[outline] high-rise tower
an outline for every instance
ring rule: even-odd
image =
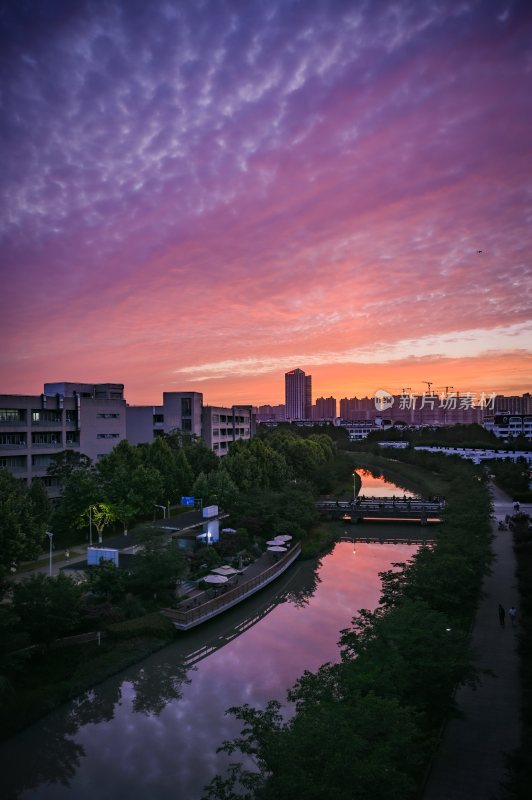
[[[286,420],[302,420],[311,418],[312,396],[312,378],[300,369],[295,369],[285,374],[285,392]]]

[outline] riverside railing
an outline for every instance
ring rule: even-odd
[[[231,588],[222,587],[219,591],[222,592],[212,599],[202,600],[201,596],[194,600],[185,601],[185,607],[176,609],[166,608],[161,612],[178,627],[188,628],[201,621],[215,615],[223,610],[256,591],[286,569],[297,557],[301,551],[301,545],[297,543],[271,566],[267,568],[254,577],[244,581]]]

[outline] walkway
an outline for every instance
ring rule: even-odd
[[[458,708],[464,715],[464,719],[453,719],[447,724],[440,747],[435,757],[422,800],[498,800],[501,796],[501,783],[505,778],[505,754],[512,752],[520,743],[520,715],[521,697],[517,648],[517,629],[512,628],[508,619],[504,628],[499,627],[498,604],[502,604],[506,610],[512,605],[519,607],[515,574],[516,568],[511,531],[498,531],[497,521],[513,513],[513,503],[500,489],[491,486],[495,513],[493,550],[495,555],[491,574],[486,576],[483,586],[485,595],[481,600],[473,628],[472,643],[480,668],[491,670],[495,674],[483,677],[480,687],[475,691],[468,687],[461,687],[456,696]],[[532,505],[520,506],[527,513],[532,513]]]

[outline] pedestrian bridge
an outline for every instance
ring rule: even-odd
[[[445,498],[426,499],[399,497],[360,497],[353,501],[342,501],[322,500],[317,503],[318,510],[323,514],[333,518],[341,519],[346,522],[357,523],[367,521],[394,522],[417,522],[422,524],[441,523],[441,513],[445,507]]]

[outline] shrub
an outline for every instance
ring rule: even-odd
[[[176,631],[172,623],[158,612],[154,612],[140,617],[108,625],[107,630],[108,634],[111,639],[120,640],[138,637],[152,637],[166,639],[171,639]]]

